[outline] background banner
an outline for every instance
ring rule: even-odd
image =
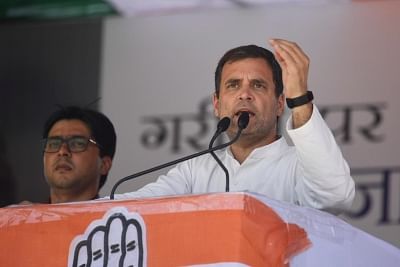
[[[105,22],[103,50],[101,93],[101,108],[116,124],[119,139],[115,161],[108,183],[102,192],[108,195],[114,182],[125,176],[194,152],[206,147],[215,127],[211,102],[211,97],[214,90],[214,72],[219,59],[228,49],[245,44],[254,44],[268,48],[267,42],[268,38],[283,38],[297,42],[310,58],[309,90],[314,91],[315,101],[333,132],[352,170],[358,189],[353,211],[344,218],[353,224],[400,247],[400,163],[398,159],[400,129],[398,119],[400,108],[396,100],[400,97],[398,85],[400,55],[397,51],[400,44],[399,30],[392,25],[399,25],[400,1],[385,1],[335,2],[327,3],[293,4],[288,3],[272,4],[261,8],[236,9],[152,17],[110,18]],[[119,192],[132,191],[157,178],[157,173],[128,182],[119,188]]]

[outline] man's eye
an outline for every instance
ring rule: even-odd
[[[261,83],[255,83],[254,86],[254,88],[259,89],[265,88],[265,85]]]
[[[74,139],[72,140],[71,140],[69,144],[71,147],[78,148],[82,148],[86,146],[86,140],[82,139]]]
[[[227,88],[235,89],[238,88],[239,84],[236,82],[234,83],[229,83],[227,86]]]
[[[60,142],[57,140],[52,140],[47,142],[47,147],[50,148],[56,148],[58,147]]]

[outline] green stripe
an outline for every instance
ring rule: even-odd
[[[114,15],[118,13],[108,3],[100,0],[23,0],[1,0],[0,7],[0,19],[54,19],[61,18],[84,17]]]

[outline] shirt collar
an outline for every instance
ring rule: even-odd
[[[247,161],[250,159],[258,159],[270,157],[275,157],[280,155],[284,153],[289,147],[285,139],[281,135],[278,139],[271,143],[267,145],[259,147],[253,150],[250,154],[246,159],[245,161]],[[230,146],[226,151],[226,155],[230,158],[234,159]]]

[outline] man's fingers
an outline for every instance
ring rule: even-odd
[[[291,52],[291,54],[292,52],[294,57],[303,58],[307,56],[301,48],[297,43],[288,41],[283,39],[271,39],[270,42],[271,45],[278,45]]]
[[[271,42],[270,43],[277,52],[279,55],[281,59],[277,59],[278,61],[283,59],[287,65],[289,64],[298,66],[299,67],[308,67],[309,62],[309,58],[308,57],[296,43],[295,43],[280,39],[273,39],[269,41]]]
[[[286,97],[290,98],[302,95],[306,92],[307,88],[307,84],[309,65],[309,59],[307,56],[296,43],[285,40],[279,39],[273,39],[269,42],[275,50],[275,54],[278,55],[277,59],[282,69],[282,77],[284,85]]]
[[[283,69],[285,69],[292,65],[297,65],[296,59],[293,56],[286,48],[279,44],[274,44],[274,46],[273,46],[275,50],[277,55],[279,55],[277,59]]]

